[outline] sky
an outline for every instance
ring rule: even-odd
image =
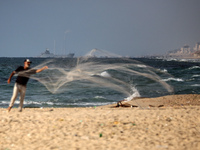
[[[38,56],[48,48],[53,53],[59,54],[70,53],[75,53],[76,57],[82,56],[95,48],[108,51],[122,56],[139,57],[137,56],[164,54],[169,51],[180,48],[186,44],[193,48],[197,42],[200,42],[200,0],[0,0],[0,57],[34,57]]]

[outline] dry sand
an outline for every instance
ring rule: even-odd
[[[137,150],[161,150],[165,149],[176,150],[200,150],[200,95],[175,95],[156,98],[140,98],[132,100],[129,104],[132,105],[137,105],[140,107],[127,107],[109,108],[114,105],[107,106],[87,108],[27,108],[20,112],[14,107],[9,114],[6,109],[2,108],[0,110],[0,150],[47,150],[51,149],[60,150],[74,150],[83,149],[94,150],[99,149],[104,150],[123,149],[128,150],[132,149]],[[162,107],[156,107],[161,105],[165,105]],[[154,107],[149,107],[149,105],[156,106]]]

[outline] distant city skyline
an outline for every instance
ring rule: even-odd
[[[178,49],[186,47],[187,48],[191,48],[193,50],[197,50],[195,51],[200,50],[200,42],[196,42],[194,45],[190,45],[186,44],[178,48]]]
[[[200,1],[198,0],[142,0],[84,0],[34,0],[0,0],[0,20],[1,24],[0,33],[0,57],[34,57],[38,56],[48,48],[53,54],[55,50],[57,54],[71,53],[75,53],[75,57],[83,56],[91,50],[95,48],[105,50],[123,56],[135,57],[147,55],[164,54],[168,51],[180,48],[186,44],[192,46],[200,41]]]
[[[189,45],[185,45],[177,49],[168,51],[165,56],[170,57],[177,57],[192,58],[199,58],[200,56],[200,42],[197,42],[194,47],[190,47]]]

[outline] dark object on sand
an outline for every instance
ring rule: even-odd
[[[117,106],[114,107],[137,107],[139,106],[129,104],[127,103],[122,104],[123,101],[126,101],[124,100],[117,102]]]

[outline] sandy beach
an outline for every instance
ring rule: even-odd
[[[117,105],[115,104],[106,106],[85,108],[27,108],[23,109],[23,112],[18,112],[18,108],[13,108],[9,114],[5,108],[0,108],[0,150],[69,150],[83,150],[87,149],[90,150],[97,149],[106,150],[121,149],[148,150],[166,149],[175,150],[200,150],[200,95],[173,95],[155,98],[136,98],[126,104],[124,103],[126,106],[130,105],[139,107],[112,107]]]

